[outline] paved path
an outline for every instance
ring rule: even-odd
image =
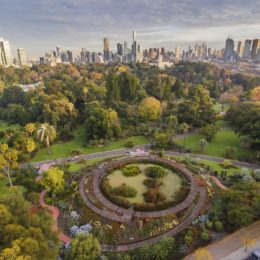
[[[225,190],[229,189],[223,184],[222,183],[218,178],[214,176],[210,176],[211,179],[214,180],[214,181],[219,188]]]
[[[60,213],[59,209],[56,207],[55,206],[46,204],[44,199],[47,192],[47,190],[45,190],[41,192],[40,195],[39,203],[42,208],[48,208],[51,212],[51,213],[53,220],[53,226],[52,228],[54,232],[58,232],[59,230],[57,222],[58,217]],[[72,239],[63,233],[61,232],[59,235],[59,239],[65,243],[67,243],[71,241]]]
[[[245,228],[239,230],[227,236],[221,240],[211,244],[201,249],[208,254],[211,258],[206,259],[219,260],[241,260],[245,259],[250,253],[255,248],[260,245],[260,221],[258,221],[253,224]],[[184,258],[186,260],[193,260],[197,259],[195,253],[194,253]],[[248,243],[248,252],[245,251],[245,243]]]
[[[185,153],[170,151],[166,151],[165,154],[171,156],[183,156],[188,155],[194,158],[198,158],[198,159],[211,161],[221,163],[219,162],[224,162],[222,161],[227,159],[225,158],[217,157],[205,155],[195,154]],[[260,165],[253,164],[239,161],[231,160],[230,160],[233,164],[239,167],[249,168],[254,169],[260,169]]]

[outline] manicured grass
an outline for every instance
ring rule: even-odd
[[[25,191],[25,187],[19,186],[13,186],[12,189],[9,185],[8,179],[3,179],[5,180],[0,180],[0,198],[6,196],[11,194],[9,193],[16,192],[17,192],[17,189],[21,190],[23,192]]]
[[[201,162],[206,165],[210,166],[213,171],[217,171],[218,173],[218,175],[220,175],[222,171],[226,171],[227,172],[227,176],[233,175],[235,172],[239,172],[241,168],[237,167],[237,168],[226,169],[222,167],[219,163],[206,160],[202,160]]]
[[[208,144],[204,149],[203,153],[202,154],[214,156],[219,157],[225,157],[225,148],[227,147],[231,147],[235,148],[235,159],[236,159],[242,156],[245,157],[249,157],[255,158],[255,151],[249,149],[241,148],[239,145],[239,138],[232,129],[225,121],[221,120],[216,123],[220,126],[220,131],[219,131],[214,139],[210,142]],[[196,153],[200,154],[200,148],[198,144],[200,139],[205,138],[204,136],[199,133],[195,133],[191,135],[186,137],[186,147],[188,147],[192,149],[192,153]],[[183,138],[179,139],[176,139],[176,142],[181,145],[183,145]]]
[[[146,144],[149,142],[148,141],[145,137],[141,136],[135,136],[116,141],[111,142],[110,144],[104,147],[84,147],[83,145],[85,140],[84,137],[84,127],[80,127],[74,131],[74,139],[68,142],[51,145],[51,149],[52,153],[48,156],[47,149],[45,148],[39,151],[32,161],[41,161],[53,159],[57,158],[68,157],[72,156],[72,151],[76,150],[80,150],[82,154],[88,154],[100,152],[105,151],[113,150],[117,149],[124,148],[125,143],[129,140],[131,140],[134,144],[135,145],[141,145]]]

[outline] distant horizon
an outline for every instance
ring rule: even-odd
[[[202,0],[155,0],[151,3],[147,0],[125,0],[119,2],[115,0],[79,0],[75,1],[63,0],[54,1],[50,0],[27,0],[26,4],[17,0],[2,0],[0,12],[1,21],[0,26],[0,36],[9,41],[15,58],[17,48],[25,48],[28,57],[34,59],[44,55],[45,53],[59,45],[64,49],[79,50],[85,48],[91,51],[103,51],[102,39],[107,36],[110,40],[110,49],[115,51],[117,42],[127,41],[130,47],[132,40],[131,30],[137,30],[137,40],[144,49],[155,47],[164,47],[168,50],[173,50],[177,46],[185,48],[196,43],[205,41],[210,47],[219,49],[224,48],[226,38],[231,34],[236,42],[240,40],[260,38],[260,3],[252,0],[245,1],[239,0],[213,0],[209,2]]]

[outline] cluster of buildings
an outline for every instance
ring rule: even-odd
[[[142,50],[140,45],[137,41],[137,36],[136,31],[132,31],[132,41],[129,47],[128,42],[117,43],[116,47],[116,51],[113,52],[110,47],[110,40],[106,36],[103,40],[103,52],[92,52],[83,47],[79,53],[77,53],[72,50],[64,50],[58,45],[55,50],[52,50],[47,53],[36,62],[39,64],[47,64],[54,66],[60,63],[76,63],[81,64],[102,63],[106,64],[116,62],[144,62],[151,65],[156,65],[160,67],[170,66],[175,62],[179,60],[190,61],[203,61],[214,62],[224,64],[238,64],[242,62],[250,64],[255,64],[260,63],[260,39],[246,40],[244,42],[240,41],[237,42],[236,47],[234,40],[229,36],[226,41],[225,48],[217,50],[218,49],[212,49],[204,42],[197,44],[192,48],[191,46],[186,50],[181,50],[181,47],[176,47],[174,51],[166,51],[165,47],[157,48],[151,48]],[[17,50],[18,58],[17,60],[13,58],[10,45],[8,41],[0,37],[0,65],[9,66],[15,65],[18,66],[24,66],[28,65],[25,51],[22,47]]]
[[[20,66],[24,66],[28,65],[26,55],[26,53],[24,48],[19,48],[17,49],[18,61],[15,59],[13,57],[9,41],[5,40],[2,38],[0,38],[0,65],[7,66],[5,67],[16,65]]]

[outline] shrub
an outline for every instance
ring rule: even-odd
[[[221,166],[226,169],[234,168],[238,168],[236,166],[232,164],[229,160],[225,160],[221,163],[220,164]]]
[[[215,230],[219,232],[223,230],[223,226],[222,222],[218,221],[216,221],[215,220],[214,225]]]
[[[156,204],[165,200],[166,200],[166,197],[157,189],[147,189],[149,190],[144,193],[143,192],[144,200],[148,203],[154,203]]]
[[[213,225],[213,222],[209,221],[206,222],[206,227],[210,229],[212,229]]]
[[[157,179],[162,177],[166,175],[167,174],[167,170],[166,170],[163,168],[159,166],[153,166],[146,168],[145,172],[148,177]]]
[[[235,148],[231,147],[226,147],[225,150],[225,157],[230,159],[234,158],[235,152],[236,152]]]
[[[132,165],[128,165],[126,166],[122,169],[122,171],[123,175],[127,177],[130,177],[138,175],[138,174],[142,172],[140,171],[139,167]]]
[[[5,132],[4,131],[0,131],[0,139],[1,139],[5,136]]]
[[[81,150],[72,150],[72,153],[71,151],[72,155],[76,156],[82,154]]]
[[[143,184],[149,188],[157,188],[162,185],[162,182],[159,181],[155,179],[145,179],[143,182]]]
[[[202,231],[200,235],[200,238],[204,241],[206,242],[210,240],[210,236],[209,232],[205,230],[206,231]]]
[[[35,207],[38,207],[39,205],[39,197],[40,197],[39,193],[34,192],[30,192],[26,197],[28,201],[32,203]]]
[[[256,181],[260,181],[260,170],[259,169],[255,169],[253,173],[253,175]]]
[[[119,186],[112,189],[113,194],[124,197],[132,198],[136,196],[137,192],[134,188],[123,183]]]
[[[133,141],[129,140],[123,145],[127,148],[131,148],[135,146],[134,145]]]

